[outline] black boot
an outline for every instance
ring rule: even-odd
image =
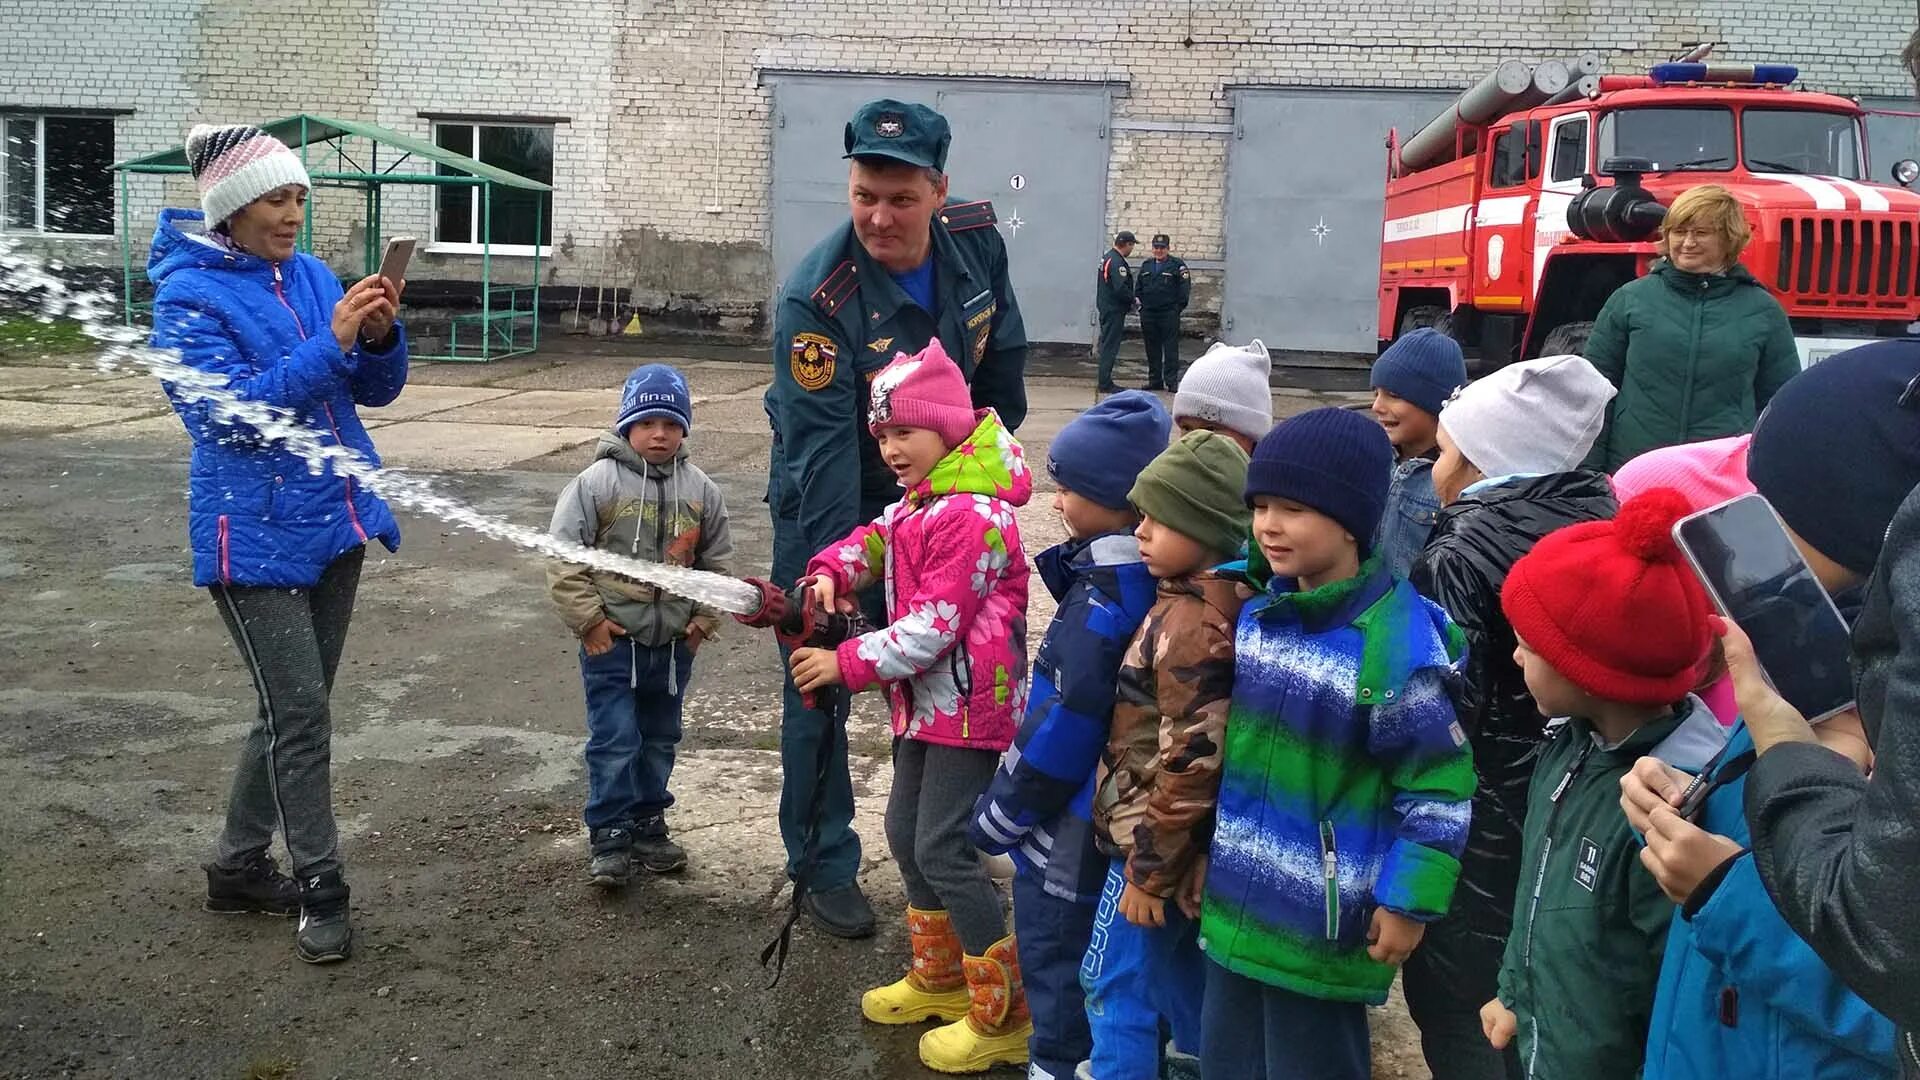
[[[827,890],[810,890],[804,900],[805,907],[821,930],[838,937],[853,939],[871,937],[875,929],[875,918],[871,906],[856,882],[850,882],[843,886]]]
[[[300,889],[296,882],[279,872],[273,859],[262,850],[234,869],[210,863],[203,866],[208,882],[205,910],[218,913],[259,913],[285,917],[295,915],[300,907]]]
[[[592,830],[590,834],[591,852],[589,874],[592,884],[605,888],[617,888],[626,884],[631,876],[633,839],[633,831],[621,825]]]
[[[684,850],[670,839],[663,814],[642,820],[636,827],[633,855],[643,869],[656,874],[675,873],[685,868],[687,860]]]
[[[336,870],[303,879],[300,883],[301,895],[300,917],[296,938],[296,949],[301,960],[311,963],[329,963],[348,959],[352,948],[352,932],[349,920],[349,889],[340,871]]]

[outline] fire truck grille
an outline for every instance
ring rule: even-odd
[[[1884,299],[1889,307],[1902,306],[1920,290],[1920,221],[1911,219],[1820,216],[1782,217],[1776,279],[1778,291],[1800,300],[1870,301]]]

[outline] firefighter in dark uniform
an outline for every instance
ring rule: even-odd
[[[1125,316],[1135,305],[1132,274],[1127,260],[1135,246],[1136,238],[1129,230],[1116,234],[1113,246],[1102,258],[1096,282],[1096,306],[1099,318],[1098,363],[1097,392],[1113,393],[1119,389],[1113,382],[1113,369],[1124,333]]]
[[[1184,261],[1170,254],[1170,237],[1166,234],[1156,234],[1151,241],[1152,257],[1143,263],[1135,276],[1135,290],[1148,367],[1148,390],[1175,390],[1181,370],[1178,349],[1180,318],[1189,302],[1191,289],[1190,273]]]
[[[784,584],[800,579],[811,556],[879,514],[901,492],[867,428],[869,382],[898,352],[915,353],[937,337],[968,379],[975,407],[994,407],[1010,430],[1024,420],[1027,341],[1007,271],[1007,252],[990,202],[949,201],[944,170],[951,138],[946,118],[922,105],[880,99],[862,106],[845,129],[851,220],[840,224],[807,254],[790,274],[774,311],[774,381],[764,400],[773,435],[767,496],[773,527],[772,578]],[[784,686],[781,739],[783,783],[779,820],[790,877],[800,873],[809,813],[820,799],[821,824],[804,904],[821,929],[846,938],[872,934],[873,912],[855,880],[862,849],[851,825],[854,809],[845,738],[825,713],[805,709],[789,677]],[[836,743],[825,784],[815,791],[816,752],[829,738]],[[878,585],[861,598],[867,616],[885,625],[882,591]]]

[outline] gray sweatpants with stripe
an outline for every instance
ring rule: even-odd
[[[215,860],[222,867],[237,868],[270,845],[276,823],[284,834],[295,878],[305,878],[341,868],[330,784],[330,694],[352,613],[365,550],[358,547],[332,562],[312,589],[296,589],[213,585],[210,592],[254,682],[259,701],[257,719],[242,748],[230,796],[225,827],[217,844]]]

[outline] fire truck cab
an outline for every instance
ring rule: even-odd
[[[1580,349],[1593,320],[1615,288],[1646,272],[1657,255],[1658,225],[1666,204],[1685,189],[1702,184],[1723,185],[1742,204],[1754,236],[1740,260],[1782,303],[1795,329],[1803,365],[1874,338],[1903,335],[1920,315],[1920,194],[1870,179],[1862,107],[1846,97],[1791,89],[1799,73],[1787,65],[1729,66],[1677,63],[1658,66],[1646,76],[1593,76],[1590,95],[1559,94],[1529,107],[1530,88],[1493,107],[1487,123],[1471,123],[1477,91],[1480,116],[1489,114],[1486,82],[1465,94],[1451,112],[1453,147],[1445,147],[1447,113],[1405,145],[1391,132],[1379,285],[1379,345],[1421,325],[1439,327],[1464,343],[1482,373],[1520,358]],[[1920,176],[1920,166],[1902,160],[1889,173],[1902,185]]]

